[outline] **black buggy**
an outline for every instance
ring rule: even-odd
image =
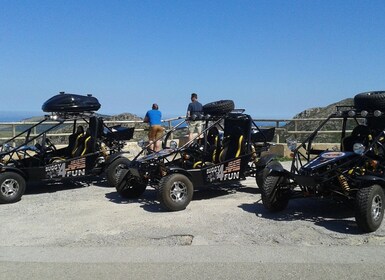
[[[186,124],[185,120],[181,122],[165,135],[163,142],[163,149],[158,152],[148,153],[148,145],[131,161],[127,168],[119,169],[116,190],[124,198],[137,198],[142,195],[148,185],[158,190],[159,202],[163,208],[170,211],[177,211],[185,209],[192,199],[194,190],[200,188],[217,187],[243,180],[248,176],[255,176],[257,183],[263,182],[263,169],[274,156],[268,155],[261,158],[261,152],[267,151],[274,136],[274,128],[262,130],[257,126],[249,115],[243,113],[243,110],[234,110],[234,103],[230,100],[223,100],[203,105],[203,113],[198,116],[192,116],[193,120],[203,122],[203,131],[193,139],[178,148],[175,141],[168,141],[171,134]]]
[[[328,197],[342,199],[354,206],[357,225],[365,232],[372,232],[378,229],[382,222],[384,214],[385,160],[385,90],[375,92],[367,92],[356,95],[354,99],[354,106],[349,108],[345,107],[337,107],[337,111],[331,115],[316,128],[314,132],[297,147],[292,147],[294,157],[292,163],[290,171],[285,170],[279,162],[271,162],[266,169],[267,175],[261,189],[263,206],[271,211],[281,211],[287,207],[289,199],[301,197]],[[330,150],[320,150],[314,149],[315,138],[322,136],[319,132],[329,125],[329,129],[332,122],[334,130],[341,130],[340,146]],[[334,127],[339,123],[339,128]]]
[[[94,114],[101,106],[98,100],[90,95],[84,96],[73,94],[60,93],[47,100],[42,107],[43,111],[51,113],[37,123],[26,128],[19,128],[20,132],[12,138],[0,143],[0,203],[12,203],[20,200],[25,191],[28,182],[55,182],[65,180],[74,180],[81,181],[106,172],[108,180],[113,183],[115,180],[116,169],[128,162],[121,152],[125,140],[131,139],[135,128],[127,128],[118,126],[108,127],[103,123],[103,119]],[[47,137],[49,133],[62,133],[65,131],[73,131],[67,140],[68,145],[56,145]]]

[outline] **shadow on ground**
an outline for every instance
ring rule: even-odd
[[[38,182],[32,182],[28,183],[26,188],[25,195],[32,195],[44,193],[51,193],[79,188],[88,187],[92,185],[97,187],[104,188],[108,188],[115,189],[109,186],[106,180],[102,177],[96,176],[91,177],[83,178],[82,179],[62,180],[55,182],[46,182],[42,181]]]
[[[47,183],[43,182],[37,183],[29,183],[26,188],[25,195],[33,195],[45,193],[53,193],[55,192],[68,190],[86,187],[90,186],[93,183],[89,182],[81,182],[75,181],[77,182],[71,181],[73,182],[65,182]]]
[[[301,199],[291,200],[287,208],[280,212],[270,212],[263,206],[262,201],[258,201],[252,204],[243,204],[239,206],[243,210],[251,213],[255,213],[259,218],[277,221],[286,221],[286,222],[303,220],[314,223],[314,225],[322,227],[334,232],[349,234],[362,234],[362,231],[358,227],[353,219],[354,213],[352,206],[346,203],[344,203],[326,199],[305,198]]]
[[[152,212],[167,212],[160,205],[158,198],[158,191],[148,186],[146,190],[140,198],[134,199],[128,199],[120,196],[115,190],[105,195],[108,200],[114,203],[121,204],[137,203],[140,204],[140,207],[147,211]],[[233,194],[239,191],[240,192],[257,193],[258,189],[246,187],[240,184],[233,184],[218,188],[213,187],[209,188],[201,189],[194,191],[193,200],[197,201],[202,200],[211,199],[228,195]]]

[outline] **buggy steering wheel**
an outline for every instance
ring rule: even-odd
[[[47,149],[49,150],[56,151],[56,147],[54,145],[49,139],[50,138],[45,138],[45,141],[47,145]]]

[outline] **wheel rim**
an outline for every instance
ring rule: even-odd
[[[382,199],[380,195],[377,195],[373,197],[372,204],[372,210],[371,212],[373,220],[377,221],[381,216],[382,212]]]
[[[188,193],[186,185],[182,182],[181,181],[178,181],[174,182],[170,190],[170,195],[171,199],[175,202],[181,202],[185,200],[187,196],[187,192]]]
[[[1,185],[1,187],[0,187],[2,195],[6,197],[10,197],[14,196],[18,191],[20,186],[16,179],[6,179]]]

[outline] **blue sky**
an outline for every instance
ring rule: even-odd
[[[0,0],[0,111],[40,112],[43,102],[60,91],[82,94],[91,93],[102,103],[101,113],[110,114],[129,112],[143,116],[154,102],[158,103],[163,115],[185,115],[191,92],[197,92],[202,103],[225,99],[233,99],[237,108],[243,108],[255,118],[289,118],[307,108],[327,105],[368,90],[385,90],[385,1],[344,1],[340,0],[302,1],[255,0],[223,1],[152,0],[124,1],[48,0],[42,1]]]

